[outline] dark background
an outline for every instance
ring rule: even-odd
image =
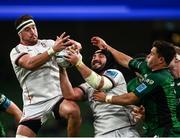
[[[100,8],[104,5],[118,5],[122,4],[128,6],[132,9],[138,9],[147,14],[144,16],[138,16],[138,13],[135,17],[129,16],[134,14],[132,10],[125,19],[119,12],[116,17],[112,12],[107,18],[103,13],[104,18],[97,19],[101,14],[96,18],[92,18],[91,11],[87,15],[76,19],[76,15],[69,15],[64,18],[60,18],[57,16],[54,18],[40,14],[37,10],[34,14],[33,11],[25,12],[34,15],[40,39],[55,39],[57,35],[58,35],[65,31],[68,34],[74,39],[80,42],[83,48],[81,52],[82,53],[84,62],[89,65],[91,55],[95,48],[95,47],[91,45],[90,40],[92,36],[101,36],[107,43],[115,48],[128,54],[131,56],[135,56],[139,53],[147,53],[150,51],[153,41],[159,39],[168,41],[178,45],[180,44],[180,38],[179,34],[180,30],[179,3],[175,0],[168,7],[168,1],[165,0],[163,4],[159,0],[153,1],[148,5],[145,1],[141,0],[141,5],[139,1],[135,4],[131,0],[119,2],[105,0],[104,3],[100,0],[96,5]],[[10,50],[20,42],[14,27],[14,18],[26,13],[20,11],[16,14],[0,11],[0,40],[1,44],[0,49],[0,91],[17,104],[22,110],[22,97],[21,95],[22,91],[14,73],[11,64],[9,56]],[[92,115],[87,103],[85,102],[78,102],[81,108],[83,120],[80,136],[93,136]],[[44,127],[40,131],[39,136],[66,136],[65,127],[65,123],[62,121],[58,122],[50,119]],[[12,116],[2,113],[0,115],[0,119],[4,125],[8,136],[15,136],[16,125]],[[52,4],[52,0],[47,2],[41,1],[35,5],[55,5],[56,3],[60,5],[79,5],[86,6],[95,4],[95,1],[82,2],[77,0],[70,4],[65,1],[60,2],[55,0],[53,2],[57,2]],[[74,67],[68,69],[69,75],[73,86],[79,85],[83,80],[80,75]],[[177,9],[175,17],[173,13],[170,17],[169,15],[157,16],[156,13],[151,12],[148,14],[144,9],[148,10],[156,8],[165,10],[173,9],[171,8]],[[20,5],[25,6],[34,4],[33,0],[22,3],[16,0],[12,2],[7,0],[6,2],[2,2],[0,7]],[[120,68],[124,75],[127,82],[133,77],[133,73],[121,67]],[[110,16],[114,16],[114,18],[109,18]]]

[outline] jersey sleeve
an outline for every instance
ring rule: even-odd
[[[148,76],[146,77],[148,78],[146,78],[140,83],[136,86],[133,92],[136,93],[134,94],[140,98],[144,97],[144,96],[153,92],[153,89],[157,88],[159,83],[158,84],[158,80],[155,75],[151,74]]]
[[[91,87],[88,83],[83,83],[78,86],[81,90],[82,90],[85,95],[88,93],[88,89],[92,88]]]
[[[26,54],[29,54],[31,56],[35,56],[40,53],[35,52],[35,50],[31,48],[27,47],[29,46],[24,46],[20,44],[18,45],[14,48],[11,50],[10,55],[11,61],[12,63],[18,65],[17,62],[18,64],[18,60],[21,59],[19,58]],[[38,44],[39,42],[42,46],[43,47],[46,49],[47,49],[54,46],[55,41],[50,39],[46,40],[39,40]]]
[[[29,50],[25,47],[16,46],[16,47],[11,50],[10,55],[11,61],[12,63],[17,65],[17,63],[20,57],[24,56],[23,55],[31,53],[31,50]]]
[[[4,111],[10,106],[11,102],[5,95],[1,94],[0,95],[0,111]]]
[[[87,100],[88,98],[88,93],[91,92],[92,89],[91,86],[87,83],[86,82],[81,84],[77,87],[79,88],[83,91],[84,95],[84,98],[82,99]]]
[[[120,83],[118,82],[125,83],[126,83],[123,75],[121,72],[115,69],[110,69],[106,70],[103,74],[103,76],[107,77],[112,83],[113,85],[113,87],[118,85]]]
[[[146,63],[145,58],[137,58],[130,60],[129,65],[128,63],[129,68],[135,72],[140,72],[138,73],[143,74],[145,71],[146,73],[148,69],[149,70],[148,66],[147,65],[147,61]]]

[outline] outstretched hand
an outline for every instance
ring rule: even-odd
[[[96,101],[105,102],[106,94],[104,92],[100,91],[95,91],[93,94],[93,99]]]
[[[67,45],[71,45],[68,47],[67,46],[67,50],[69,48],[71,48],[75,50],[81,50],[82,48],[81,43],[78,42],[72,39],[68,39]]]
[[[95,46],[96,46],[100,49],[107,49],[107,43],[101,38],[97,36],[95,36],[91,38],[91,43]]]
[[[55,52],[58,52],[64,49],[65,49],[67,44],[66,43],[68,40],[70,36],[69,35],[65,36],[66,33],[64,31],[59,37],[58,35],[54,44],[53,49]]]
[[[81,60],[82,60],[82,56],[79,51],[78,51],[75,49],[69,48],[67,51],[68,54],[67,55],[65,58],[65,60],[66,60],[72,64],[72,65],[76,65],[80,59]]]

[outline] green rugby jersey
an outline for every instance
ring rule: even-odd
[[[136,77],[132,79],[128,82],[127,87],[127,91],[129,92],[133,92],[136,87],[140,84],[140,82],[138,78],[139,77]]]
[[[174,80],[175,82],[176,98],[177,98],[177,117],[180,122],[180,78],[179,78]]]
[[[129,84],[127,89],[135,93],[140,99],[141,104],[143,104],[145,108],[145,122],[144,124],[146,129],[145,136],[156,136],[154,135],[161,136],[180,136],[180,122],[177,121],[176,114],[176,98],[174,88],[174,83],[173,78],[171,74],[167,68],[155,71],[152,72],[148,67],[146,62],[141,60],[141,61],[134,59],[129,62],[129,67],[133,70],[140,73],[143,77],[143,78],[139,84],[137,79],[133,79]]]

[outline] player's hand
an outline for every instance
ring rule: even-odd
[[[79,51],[72,49],[68,49],[67,51],[68,55],[65,57],[65,61],[66,60],[72,64],[72,65],[76,65],[80,59],[81,60],[82,60],[82,56]]]
[[[101,38],[97,36],[95,36],[91,38],[91,43],[95,46],[96,46],[100,49],[107,49],[107,43]]]
[[[67,47],[67,42],[70,36],[69,35],[65,36],[67,34],[65,32],[63,33],[59,36],[57,36],[54,46],[53,45],[53,49],[56,53],[57,52],[61,51]]]
[[[145,116],[145,108],[141,105],[142,106],[138,107],[137,106],[133,108],[131,113],[133,116],[134,121],[137,122],[141,120],[144,120]]]
[[[93,99],[96,101],[105,102],[106,94],[104,92],[100,91],[95,91],[93,94]]]
[[[67,49],[73,49],[79,51],[82,49],[81,43],[78,42],[74,40],[70,39],[68,39],[67,45],[71,45],[66,48]]]

